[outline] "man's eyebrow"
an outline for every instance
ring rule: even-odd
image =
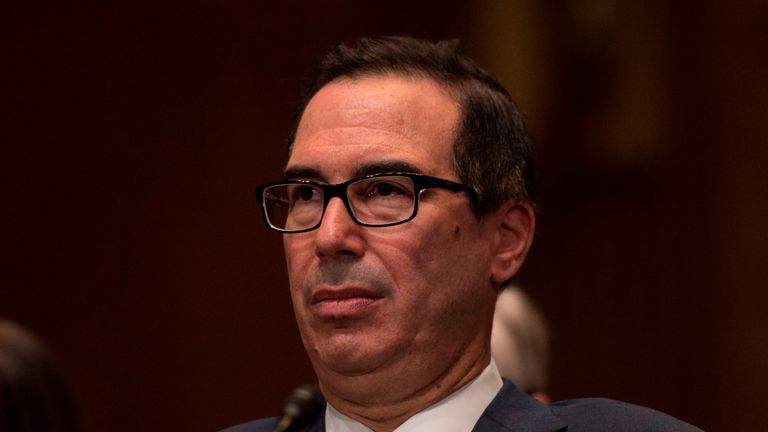
[[[383,161],[375,163],[363,165],[356,170],[355,177],[361,177],[369,175],[378,174],[398,172],[417,173],[421,173],[422,170],[407,162],[401,161]]]
[[[357,168],[353,176],[356,177],[361,177],[376,174],[399,172],[416,173],[422,173],[422,170],[407,162],[394,160],[396,161],[385,161],[367,164],[361,166]],[[318,169],[305,166],[295,166],[286,169],[283,174],[283,178],[287,180],[294,179],[309,179],[321,181],[325,181],[324,177]]]

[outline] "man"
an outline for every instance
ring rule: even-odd
[[[514,284],[504,287],[499,295],[496,303],[491,342],[492,356],[502,377],[511,381],[518,388],[538,400],[547,403],[551,401],[546,393],[547,372],[549,351],[548,346],[548,332],[546,320],[542,314],[523,291]]]
[[[258,187],[257,195],[269,226],[283,235],[293,307],[302,338],[328,405],[307,429],[314,431],[379,431],[614,430],[696,430],[663,414],[613,401],[591,400],[543,405],[502,380],[491,358],[489,345],[495,302],[501,286],[515,275],[525,259],[533,238],[535,219],[531,198],[534,171],[524,123],[502,85],[457,52],[455,42],[429,42],[404,37],[362,40],[333,49],[320,63],[290,139],[290,153],[283,181]],[[274,418],[235,427],[232,431],[272,431]]]

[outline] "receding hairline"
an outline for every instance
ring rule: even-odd
[[[457,108],[458,114],[456,122],[453,126],[453,141],[451,145],[455,145],[466,113],[462,101],[458,83],[454,83],[447,79],[443,79],[423,70],[411,68],[387,68],[382,70],[361,70],[337,76],[317,89],[302,107],[295,129],[288,144],[288,157],[290,158],[296,138],[300,129],[306,112],[318,94],[331,85],[364,80],[382,78],[397,78],[413,82],[425,81],[433,84],[435,88],[452,100]]]

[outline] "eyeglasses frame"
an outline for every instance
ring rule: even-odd
[[[418,173],[406,172],[391,172],[389,173],[379,173],[353,178],[342,183],[333,185],[310,180],[299,179],[271,182],[257,186],[255,190],[256,198],[263,215],[264,221],[268,228],[274,231],[286,234],[296,234],[311,231],[318,228],[321,224],[328,205],[332,198],[337,197],[342,200],[352,220],[359,225],[373,228],[393,226],[405,223],[415,218],[418,212],[420,195],[425,189],[438,188],[454,192],[468,192],[472,200],[477,200],[477,192],[472,187],[459,183]],[[360,221],[355,215],[348,198],[347,189],[350,184],[360,181],[384,176],[400,176],[410,178],[414,186],[414,200],[413,213],[406,219],[388,224],[370,224]],[[279,228],[271,224],[267,212],[264,196],[264,192],[267,188],[278,185],[289,185],[292,184],[312,185],[322,189],[324,199],[322,211],[318,223],[311,227],[299,230],[288,230]]]

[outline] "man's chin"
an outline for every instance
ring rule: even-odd
[[[372,373],[380,369],[384,361],[385,354],[374,349],[367,349],[359,344],[353,344],[341,346],[326,346],[324,350],[318,352],[313,360],[316,364],[316,369],[320,368],[333,374],[350,377],[360,376]]]

